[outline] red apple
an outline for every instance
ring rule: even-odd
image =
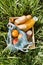
[[[16,38],[15,39],[14,38],[12,42],[14,43],[12,44],[17,44],[18,43],[18,39]]]

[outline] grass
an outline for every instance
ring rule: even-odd
[[[41,0],[42,1],[38,0],[0,0],[0,65],[43,65],[43,1]],[[30,49],[28,53],[18,52],[14,54],[14,53],[9,54],[9,50],[2,54],[3,49],[6,47],[6,43],[4,37],[5,35],[6,37],[7,31],[8,30],[6,26],[7,26],[8,20],[10,16],[17,16],[28,15],[26,14],[31,14],[33,16],[37,16],[39,20],[36,22],[35,27],[35,39],[36,47],[38,48],[31,50]],[[19,13],[18,14],[18,12],[19,12]]]

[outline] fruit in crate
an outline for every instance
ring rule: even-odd
[[[12,30],[12,37],[15,37],[13,38],[18,37],[19,33],[17,30]]]
[[[7,50],[8,48],[11,52],[15,52],[19,50],[20,50],[24,52],[28,52],[28,48],[35,48],[35,44],[32,43],[35,43],[34,36],[34,27],[33,29],[32,27],[34,26],[36,20],[37,22],[38,18],[37,17],[33,17],[33,19],[31,15],[26,15],[28,16],[15,17],[10,17],[9,19],[9,23],[8,26],[9,24],[8,29],[7,41],[6,39],[7,43],[6,41],[7,45]],[[32,29],[32,31],[28,29],[31,29],[31,27]],[[22,32],[22,30],[23,30],[23,31]],[[31,38],[30,39],[30,37],[31,37]],[[17,44],[17,45],[16,46],[16,44]],[[27,47],[27,45],[28,45],[28,46]],[[5,50],[4,49],[4,51],[5,51]]]

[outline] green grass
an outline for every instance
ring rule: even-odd
[[[0,65],[43,65],[43,2],[40,1],[42,0],[0,0]],[[35,40],[36,46],[37,48],[33,50],[29,50],[29,52],[28,53],[18,52],[14,54],[13,53],[9,54],[9,51],[4,51],[6,52],[2,54],[3,49],[6,47],[6,43],[4,37],[5,35],[6,37],[7,32],[8,28],[7,30],[7,25],[9,17],[12,16],[17,16],[28,15],[26,14],[31,14],[33,16],[37,16],[39,20],[36,22],[35,27]],[[18,12],[19,12],[19,13],[18,14]]]

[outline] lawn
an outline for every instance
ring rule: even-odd
[[[43,65],[43,0],[0,0],[0,65]],[[9,53],[9,50],[4,52],[2,55],[2,52],[6,46],[6,43],[4,37],[6,37],[8,31],[7,24],[9,21],[9,17],[13,17],[17,16],[28,15],[26,14],[31,14],[33,16],[37,16],[38,17],[38,21],[36,23],[34,27],[35,27],[35,43],[37,48],[32,50],[28,50],[28,53],[18,52],[14,54],[15,53]]]

